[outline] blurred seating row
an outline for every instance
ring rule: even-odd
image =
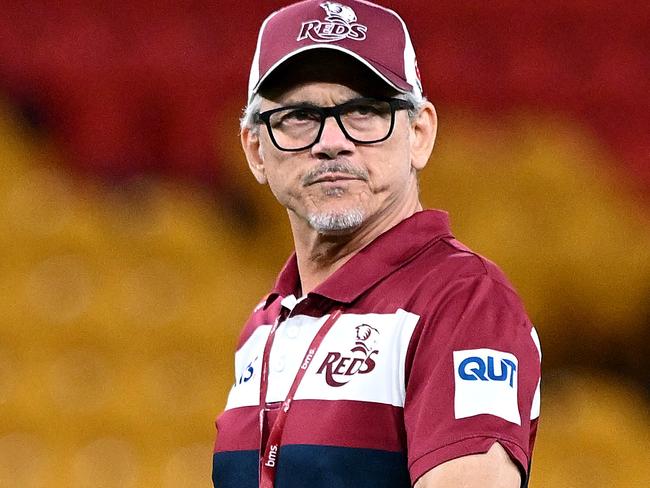
[[[95,174],[122,176],[151,170],[200,179],[223,180],[221,164],[228,162],[214,157],[215,130],[222,123],[233,129],[228,115],[244,106],[247,76],[258,29],[265,16],[287,3],[283,0],[267,0],[254,9],[237,0],[165,4],[145,0],[127,9],[100,7],[89,1],[58,3],[8,2],[0,19],[0,88],[18,101],[35,124],[47,130],[67,150],[68,164]],[[538,2],[531,0],[486,4],[473,2],[412,0],[405,2],[387,0],[383,3],[398,9],[410,26],[426,91],[439,106],[459,105],[495,115],[525,107],[570,113],[595,127],[607,144],[625,158],[617,163],[637,173],[648,189],[650,174],[647,165],[650,79],[647,75],[647,29],[649,14],[646,2],[632,2],[624,10],[609,2]],[[216,139],[219,145],[229,139]]]
[[[218,205],[206,189],[155,179],[133,181],[125,187],[113,187],[63,171],[56,150],[20,127],[8,109],[0,109],[0,158],[5,164],[0,178],[0,326],[0,487],[97,488],[208,487],[214,418],[222,407],[232,378],[232,354],[242,321],[269,286],[291,246],[284,213],[248,176],[237,146],[219,148],[242,195],[256,213],[250,222]],[[457,235],[501,264],[519,288],[541,333],[549,376],[545,392],[533,487],[636,487],[650,483],[643,452],[648,446],[648,402],[638,381],[622,384],[618,375],[597,373],[598,361],[586,361],[579,371],[568,360],[585,354],[581,346],[621,340],[631,343],[626,354],[635,354],[633,339],[642,331],[650,247],[642,210],[584,163],[598,156],[578,129],[527,117],[512,120],[502,129],[466,116],[447,114],[456,131],[442,131],[439,146],[420,184],[427,204],[449,209]],[[610,233],[626,240],[629,250],[620,256]]]

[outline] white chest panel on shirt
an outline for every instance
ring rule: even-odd
[[[404,405],[405,391],[405,359],[411,337],[419,319],[418,315],[400,309],[391,314],[343,314],[334,325],[311,360],[308,371],[296,393],[295,399],[330,400],[351,400],[382,403],[400,407]],[[267,394],[267,402],[276,402],[284,400],[313,338],[328,317],[317,318],[300,315],[288,319],[278,328],[269,361],[269,388]],[[259,401],[260,375],[263,351],[271,326],[259,326],[235,355],[236,381],[230,393],[226,409],[258,405]]]

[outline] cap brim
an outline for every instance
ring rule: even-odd
[[[402,93],[409,93],[415,89],[411,85],[390,70],[375,61],[364,58],[352,51],[336,45],[318,44],[320,45],[310,45],[293,51],[287,54],[268,69],[264,75],[259,79],[257,83],[249,94],[249,103],[255,94],[257,93],[264,82],[275,70],[290,59],[299,54],[312,50],[323,49],[334,50],[348,55],[364,65],[374,73],[389,86]]]

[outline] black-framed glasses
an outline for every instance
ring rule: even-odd
[[[254,121],[259,124],[263,122],[266,126],[273,144],[279,149],[285,151],[303,151],[319,142],[327,117],[334,117],[339,127],[348,140],[360,144],[370,144],[382,142],[389,138],[395,125],[395,111],[414,108],[412,103],[403,99],[391,98],[382,99],[370,98],[357,98],[332,107],[321,107],[307,103],[276,108],[257,114]]]

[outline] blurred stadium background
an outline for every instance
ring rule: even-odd
[[[239,327],[269,285],[292,247],[284,213],[247,173],[238,143],[237,120],[244,103],[247,73],[261,19],[285,2],[195,1],[121,2],[6,0],[0,18],[0,486],[15,488],[172,488],[208,487],[215,417],[222,408],[233,376],[232,355]],[[412,1],[383,3],[399,9],[412,30],[426,91],[440,112],[439,141],[421,183],[426,205],[449,210],[457,237],[500,264],[520,291],[541,336],[545,352],[542,415],[531,487],[650,487],[650,359],[650,55],[650,3],[579,0]]]

